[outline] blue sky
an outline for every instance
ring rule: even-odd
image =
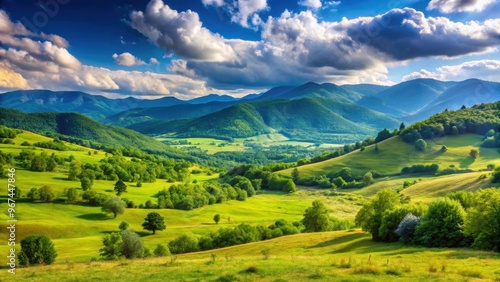
[[[388,85],[415,78],[433,78],[443,80],[462,80],[473,77],[500,82],[500,0],[395,0],[391,1],[345,0],[336,1],[318,0],[203,0],[182,1],[152,0],[43,0],[39,1],[19,0],[0,0],[0,92],[22,89],[76,90],[113,97],[138,96],[148,98],[171,96],[187,99],[212,93],[238,95],[257,93],[278,85],[296,85],[310,81],[343,84],[371,83]]]

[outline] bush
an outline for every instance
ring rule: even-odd
[[[471,149],[470,153],[469,151],[469,156],[475,159],[479,156],[479,151],[476,149]]]
[[[312,202],[312,206],[306,209],[305,214],[304,212],[304,217],[301,221],[305,228],[304,232],[318,232],[327,231],[331,229],[330,221],[330,217],[327,209],[325,205],[320,201],[316,200]]]
[[[25,238],[20,241],[21,251],[18,258],[20,265],[24,266],[37,265],[47,265],[52,264],[57,256],[57,253],[52,242],[47,236],[43,235],[29,235]]]
[[[196,237],[193,235],[189,234],[185,234],[169,242],[168,245],[169,249],[172,254],[179,254],[199,251],[198,241]]]
[[[108,260],[116,260],[122,257],[123,257],[122,250],[122,238],[120,234],[116,232],[105,235],[102,240],[104,247],[99,250],[101,256]]]
[[[129,228],[129,224],[127,222],[123,221],[119,224],[119,230],[124,231],[128,229]]]
[[[500,238],[499,234],[500,226],[500,190],[492,188],[477,192],[472,202],[471,206],[467,211],[464,227],[464,233],[472,237],[474,239],[472,246],[478,248],[487,250],[500,251]]]
[[[163,256],[167,256],[171,254],[169,248],[168,250],[168,246],[163,244],[158,244],[155,249],[153,253],[154,253],[154,255],[158,257]]]
[[[448,199],[441,200],[431,203],[427,212],[422,218],[418,224],[415,231],[415,239],[417,243],[429,247],[457,247],[463,245],[465,237],[461,230],[465,217],[465,213],[459,202]]]
[[[418,217],[410,213],[403,218],[395,232],[400,238],[400,239],[403,243],[408,244],[412,242],[414,237],[415,230],[417,225],[420,220],[420,217]]]
[[[427,147],[427,143],[422,139],[418,139],[415,143],[415,148],[419,151],[424,151]]]
[[[145,250],[144,245],[140,236],[136,233],[132,231],[128,230],[125,230],[120,233],[122,240],[122,254],[128,259],[140,258],[144,256],[144,252]]]

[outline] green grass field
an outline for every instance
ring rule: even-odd
[[[368,171],[373,170],[385,175],[396,174],[400,172],[403,167],[410,166],[414,164],[429,164],[436,163],[443,169],[453,165],[457,168],[478,170],[485,169],[488,164],[492,163],[498,165],[500,164],[500,155],[495,148],[478,148],[483,136],[471,134],[456,136],[450,136],[427,142],[429,148],[424,152],[420,152],[415,149],[413,145],[401,141],[397,136],[378,143],[379,151],[375,152],[375,145],[368,146],[364,151],[357,150],[339,157],[321,162],[305,165],[298,168],[300,174],[304,177],[326,175],[332,172],[337,172],[346,167],[350,167],[356,176],[361,176]],[[476,160],[469,156],[470,149],[479,149],[479,156]],[[285,175],[290,175],[293,169],[289,169],[280,172]],[[449,149],[444,153],[439,151],[444,144]]]
[[[299,221],[313,200],[319,199],[328,206],[330,215],[343,219],[353,220],[362,203],[383,188],[401,188],[405,180],[418,182],[402,191],[416,202],[429,202],[450,192],[461,190],[470,191],[492,186],[490,177],[480,178],[485,172],[468,173],[442,176],[418,175],[393,176],[377,179],[375,183],[364,188],[340,190],[336,192],[300,186],[295,194],[276,192],[263,192],[245,201],[230,201],[189,211],[173,210],[126,209],[125,213],[115,218],[96,207],[59,201],[51,203],[33,203],[21,198],[16,204],[17,229],[16,234],[18,241],[29,234],[46,234],[54,241],[58,256],[54,265],[17,269],[16,280],[43,281],[63,278],[69,281],[107,281],[120,279],[126,281],[356,281],[500,281],[500,254],[460,249],[430,249],[372,242],[369,235],[358,230],[292,235],[271,240],[216,250],[169,257],[113,262],[99,261],[102,236],[118,230],[118,225],[124,220],[142,237],[146,247],[153,249],[159,243],[165,243],[185,233],[205,235],[222,227],[233,227],[242,223],[266,226],[281,218],[291,222]],[[371,167],[382,173],[398,173],[402,165],[390,161],[410,153],[412,163],[430,163],[438,161],[441,167],[453,164],[462,168],[482,169],[489,163],[498,163],[496,150],[481,149],[480,157],[473,162],[466,162],[469,150],[478,144],[481,138],[472,134],[440,140],[431,146],[430,152],[411,155],[414,147],[394,139],[379,143],[380,152],[374,152],[372,147],[321,163],[300,167],[299,172],[315,174],[347,166],[364,173],[365,168]],[[16,172],[16,183],[25,194],[33,187],[48,185],[59,195],[67,188],[80,188],[80,182],[67,180],[67,168],[61,167],[55,172],[33,172],[18,168]],[[121,195],[139,204],[149,200],[156,202],[155,193],[173,184],[159,179],[154,183],[144,183],[140,188],[128,182],[128,192]],[[88,155],[89,149],[69,144],[72,150],[62,152],[45,149],[49,154],[53,152],[62,156],[74,155],[77,160],[96,163],[104,156],[104,152]],[[142,229],[144,219],[150,211],[159,212],[165,219],[167,229],[154,235]],[[32,143],[52,139],[26,132],[15,138],[15,145],[0,144],[0,150],[17,154],[23,147],[18,145],[25,141]],[[97,180],[91,189],[114,196],[114,181]],[[5,191],[0,196],[0,230],[6,230],[8,217]],[[203,182],[218,175],[191,174],[191,180]],[[449,150],[441,156],[431,152],[440,148],[444,143]],[[0,273],[0,281],[10,277],[4,267]],[[0,243],[0,254],[8,254],[8,246]],[[220,214],[222,218],[218,225],[213,222],[214,214]],[[266,260],[261,253],[262,249],[269,249],[270,256]],[[7,232],[0,232],[0,240],[7,242]],[[37,154],[43,149],[36,148]]]
[[[337,231],[332,232],[301,234],[283,237],[271,240],[210,251],[175,256],[127,261],[74,263],[71,259],[55,265],[17,269],[16,277],[20,281],[46,281],[64,278],[65,281],[252,281],[498,281],[500,277],[499,263],[500,257],[498,253],[485,252],[462,249],[431,249],[403,246],[398,243],[374,243],[368,234],[358,231]],[[262,250],[268,250],[269,254],[267,258],[260,254]],[[0,277],[7,280],[8,274],[3,270]]]

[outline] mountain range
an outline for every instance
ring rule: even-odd
[[[320,84],[312,82],[297,86],[279,86],[262,93],[249,95],[239,99],[226,95],[210,95],[186,101],[171,97],[167,97],[155,100],[143,100],[135,98],[115,99],[74,91],[56,92],[45,90],[27,90],[8,92],[0,95],[0,107],[11,108],[30,113],[39,112],[77,112],[104,123],[130,128],[146,134],[158,134],[171,133],[182,136],[244,137],[277,131],[293,139],[308,140],[319,138],[323,140],[343,134],[357,134],[368,136],[385,127],[392,128],[399,122],[411,123],[425,119],[436,113],[446,109],[455,110],[463,105],[468,106],[500,100],[500,83],[471,79],[458,82],[442,81],[430,79],[416,79],[389,86],[368,84],[348,85],[341,86],[329,83]]]

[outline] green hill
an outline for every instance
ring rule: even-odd
[[[354,141],[373,135],[379,130],[385,127],[393,128],[399,125],[398,121],[381,113],[370,110],[354,104],[342,103],[324,98],[305,98],[294,100],[274,100],[241,104],[196,119],[167,122],[148,122],[130,126],[130,128],[146,134],[157,134],[174,133],[180,137],[248,137],[271,132],[275,130],[294,140],[309,141],[315,142],[320,141],[341,141],[345,142]]]
[[[441,170],[448,168],[452,166],[457,169],[472,169],[474,170],[485,169],[487,165],[491,163],[499,165],[500,161],[499,154],[495,148],[479,148],[483,138],[481,135],[471,134],[463,134],[465,135],[449,136],[433,140],[427,142],[429,147],[425,152],[420,152],[415,149],[414,145],[404,142],[398,137],[394,137],[378,143],[378,153],[375,149],[375,145],[368,146],[364,151],[357,150],[342,156],[321,162],[306,165],[297,167],[302,177],[328,175],[339,171],[345,167],[349,167],[355,176],[360,177],[367,172],[373,170],[385,175],[392,175],[399,174],[402,168],[416,164],[438,164]],[[479,156],[476,160],[469,156],[470,149],[479,149]],[[285,175],[290,175],[293,169],[289,169],[280,172]],[[445,152],[440,151],[443,145],[449,149]]]
[[[172,149],[164,144],[152,138],[131,130],[112,126],[104,125],[80,114],[74,113],[32,113],[28,114],[16,110],[0,108],[0,124],[10,127],[22,129],[38,133],[42,133],[59,134],[110,146],[123,147],[133,147],[148,151],[164,151]]]

